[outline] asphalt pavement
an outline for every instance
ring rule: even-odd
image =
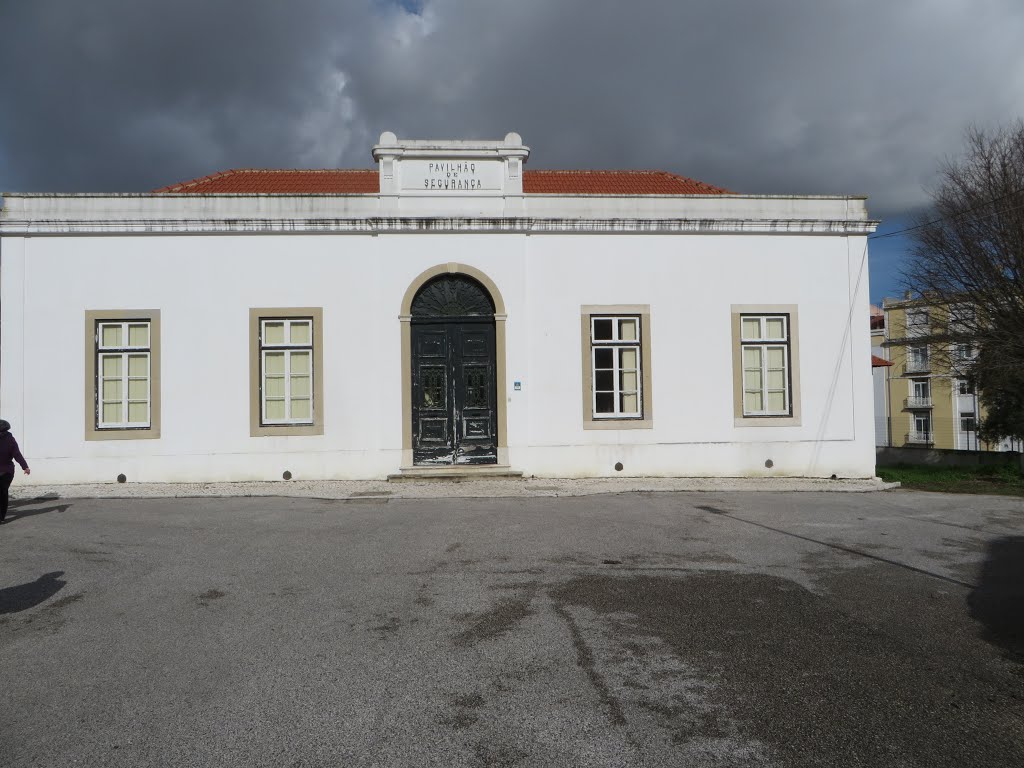
[[[642,492],[555,498],[251,498],[125,499],[25,498],[15,501],[0,534],[0,766],[774,766],[1018,766],[1024,764],[1024,506],[1019,499],[899,492],[877,493]]]

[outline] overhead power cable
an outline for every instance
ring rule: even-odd
[[[874,240],[887,238],[896,236],[927,227],[941,222],[950,219],[966,216],[979,210],[987,207],[1004,199],[1024,193],[1024,189],[1012,191],[971,208],[951,215],[940,217],[924,223],[889,233],[872,235],[867,238],[870,240]],[[1024,205],[1019,205],[988,214],[989,216],[1006,211],[1010,211],[1024,209]]]

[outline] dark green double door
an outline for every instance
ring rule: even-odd
[[[493,318],[470,318],[413,321],[411,329],[412,377],[413,458],[416,465],[497,464],[497,441],[495,331]]]

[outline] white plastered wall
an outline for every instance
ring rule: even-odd
[[[621,462],[626,475],[755,475],[870,476],[873,472],[870,371],[867,332],[848,334],[849,318],[863,318],[867,305],[867,279],[863,237],[623,236],[530,236],[527,264],[531,337],[529,379],[529,463],[539,473],[567,476],[615,473],[614,464]],[[581,305],[650,304],[651,315],[654,428],[647,430],[583,430],[580,417],[581,379],[579,316]],[[798,305],[802,419],[800,426],[734,427],[730,310],[733,304]],[[859,295],[852,295],[860,275]]]
[[[198,481],[276,479],[287,469],[296,478],[382,478],[401,464],[400,302],[413,279],[429,267],[450,262],[471,265],[488,275],[501,292],[507,309],[508,441],[511,467],[535,476],[611,476],[618,461],[629,475],[872,475],[874,462],[868,330],[865,243],[864,236],[411,233],[385,235],[317,234],[56,236],[5,237],[2,242],[2,369],[0,403],[34,467],[31,483],[111,481],[121,472],[133,481]],[[160,309],[162,330],[162,435],[156,440],[85,441],[83,433],[85,310]],[[323,436],[249,437],[249,307],[323,307],[325,424]],[[654,426],[648,430],[586,430],[582,429],[580,307],[588,304],[645,304],[651,307]],[[733,425],[730,308],[734,304],[798,304],[802,419],[800,426],[742,428]]]

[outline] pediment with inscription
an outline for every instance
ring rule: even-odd
[[[373,155],[379,166],[381,196],[499,196],[522,195],[522,169],[530,153],[518,134],[510,133],[501,141],[444,140],[399,140],[393,133],[385,132],[373,149]]]

